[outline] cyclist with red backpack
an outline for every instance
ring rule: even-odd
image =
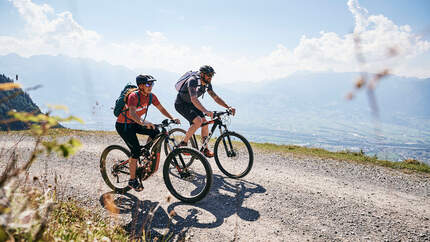
[[[229,106],[213,91],[211,83],[212,78],[215,73],[214,69],[208,65],[204,65],[196,72],[189,71],[182,76],[177,83],[176,86],[178,93],[175,103],[175,109],[190,122],[190,126],[183,141],[181,141],[180,146],[187,146],[188,141],[198,128],[201,128],[201,134],[202,140],[205,140],[209,133],[207,125],[201,127],[201,123],[207,122],[205,115],[213,118],[213,112],[208,111],[200,102],[197,98],[201,96],[207,91],[217,104],[231,110],[232,110],[234,116],[236,109],[230,106]],[[215,155],[206,146],[203,152],[206,157],[210,158]]]
[[[148,108],[151,103],[165,116],[178,124],[180,123],[179,119],[173,118],[167,110],[160,103],[156,95],[152,93],[152,88],[156,80],[151,75],[138,75],[136,78],[137,87],[132,85],[127,85],[122,92],[116,103],[114,113],[118,117],[115,126],[118,133],[124,141],[131,151],[131,157],[129,157],[129,161],[130,179],[127,185],[137,191],[142,191],[143,187],[135,177],[137,162],[140,154],[140,145],[136,134],[143,134],[148,135],[152,140],[159,132],[151,122],[145,121]],[[145,114],[145,117],[142,121],[141,117]]]

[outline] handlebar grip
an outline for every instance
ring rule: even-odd
[[[170,124],[174,124],[176,122],[173,120],[172,120],[167,119],[163,120],[161,124],[154,124],[155,127],[158,128],[166,127],[170,125]]]

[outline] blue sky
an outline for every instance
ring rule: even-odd
[[[24,56],[43,54],[55,55],[60,54],[94,59],[128,67],[138,71],[150,68],[157,68],[179,73],[196,68],[202,64],[211,64],[216,68],[220,82],[244,79],[255,82],[286,77],[297,71],[329,71],[342,72],[363,70],[377,72],[385,68],[398,75],[426,78],[430,76],[430,1],[424,0],[405,1],[401,0],[339,0],[241,1],[142,1],[134,0],[130,1],[38,0],[0,0],[0,55],[15,53]],[[360,48],[366,60],[365,65],[360,67],[357,62],[354,40],[357,36],[362,40]]]

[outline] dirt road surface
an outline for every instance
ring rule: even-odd
[[[297,157],[254,150],[255,160],[252,171],[244,178],[238,180],[227,178],[221,173],[213,159],[209,159],[214,173],[212,188],[208,196],[196,204],[185,204],[172,197],[164,184],[161,171],[144,182],[145,190],[139,193],[133,192],[123,195],[113,194],[101,177],[99,169],[99,161],[101,153],[106,146],[113,144],[125,145],[117,135],[88,134],[76,137],[83,141],[83,146],[78,153],[67,160],[56,156],[40,157],[30,170],[30,177],[36,176],[52,185],[55,176],[59,177],[57,187],[62,199],[73,198],[85,206],[109,216],[113,216],[116,223],[122,223],[131,234],[141,236],[143,230],[150,231],[153,238],[172,233],[172,240],[183,239],[190,241],[365,241],[430,241],[430,176],[415,173],[411,174],[396,170],[368,165],[363,165],[347,162],[310,158]],[[18,143],[20,135],[2,134],[0,138],[1,148],[4,153],[16,144],[21,158],[25,158],[33,146],[33,140],[29,137],[25,137]],[[103,197],[111,194],[118,209],[119,215],[111,215],[104,207]],[[152,221],[148,220],[151,209],[155,209]],[[171,218],[169,214],[174,210],[177,214]]]

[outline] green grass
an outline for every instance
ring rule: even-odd
[[[327,159],[331,159],[343,161],[348,161],[363,164],[371,164],[395,169],[399,169],[404,171],[409,172],[415,171],[430,174],[430,166],[424,163],[414,160],[409,159],[402,162],[397,162],[384,160],[380,160],[373,156],[368,156],[362,152],[341,151],[337,152],[333,152],[318,148],[309,148],[300,146],[286,145],[279,145],[268,143],[255,143],[251,142],[252,147],[262,151],[273,152],[278,152],[286,154],[293,154],[298,156],[317,157]]]
[[[47,228],[43,236],[44,240],[54,241],[99,241],[104,238],[108,238],[112,241],[129,241],[129,236],[125,230],[119,225],[112,225],[110,222],[111,218],[104,218],[93,211],[82,208],[75,201],[68,201],[66,202],[60,202],[56,204],[52,212],[51,212]]]
[[[39,189],[18,189],[21,191],[15,194],[7,207],[0,207],[0,215],[19,210],[23,210],[16,215],[14,220],[8,222],[13,222],[17,225],[4,227],[0,225],[0,241],[36,241],[113,241],[128,241],[130,238],[129,234],[118,224],[116,224],[112,217],[102,217],[100,212],[90,210],[83,208],[75,201],[57,201],[50,205],[49,212],[37,213],[37,215],[29,216],[27,220],[23,219],[22,211],[41,211],[53,201],[47,198],[56,196],[43,194]]]

